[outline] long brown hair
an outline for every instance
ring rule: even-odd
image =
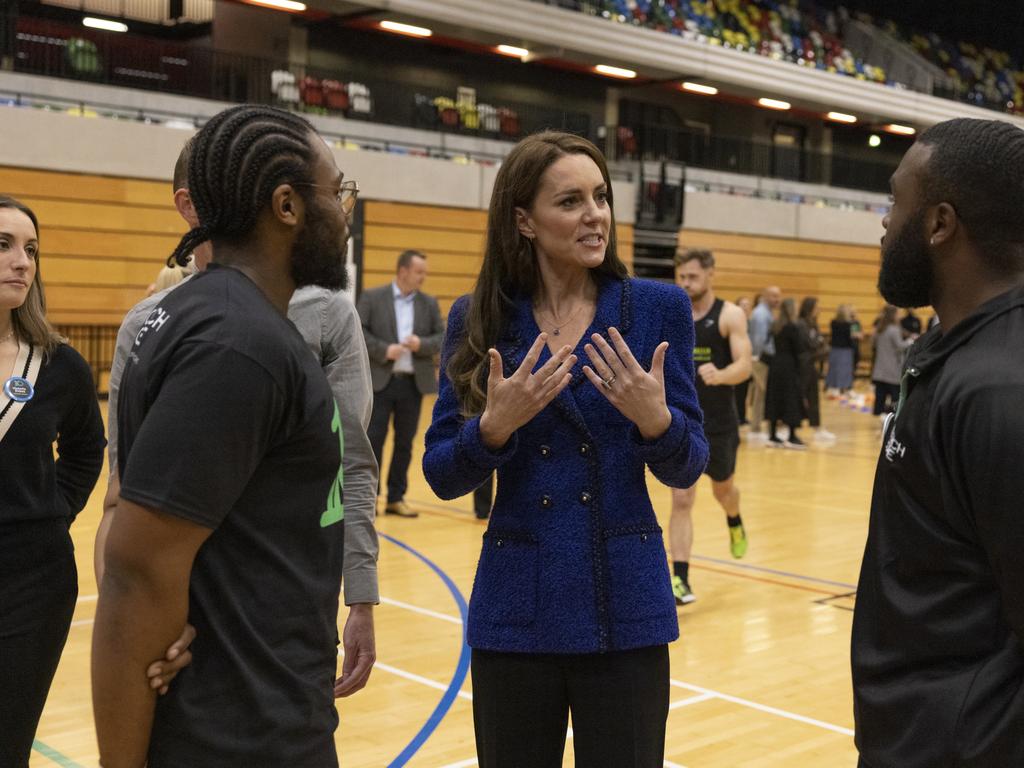
[[[787,298],[782,301],[779,308],[779,313],[773,325],[773,333],[778,333],[787,325],[795,322],[797,316],[795,302],[792,298]]]
[[[897,323],[898,310],[896,306],[886,303],[880,316],[878,326],[875,334],[880,335],[889,327]]]
[[[57,348],[57,346],[65,341],[54,329],[46,317],[46,303],[43,283],[41,275],[39,250],[37,249],[34,258],[36,268],[34,280],[30,286],[26,299],[20,306],[13,309],[11,314],[13,331],[18,339],[41,348],[46,357]],[[37,218],[32,210],[22,203],[8,196],[0,195],[0,209],[12,209],[21,212],[31,220],[38,239],[39,227]]]
[[[472,294],[463,333],[448,363],[446,370],[464,414],[470,416],[481,413],[486,403],[486,383],[489,370],[487,352],[498,340],[510,319],[517,299],[521,297],[533,297],[540,287],[540,277],[531,241],[520,233],[516,220],[516,208],[532,209],[543,175],[548,167],[563,156],[577,154],[588,155],[598,167],[605,182],[612,215],[604,261],[592,272],[618,279],[627,278],[628,270],[617,254],[612,185],[604,158],[595,145],[576,135],[553,131],[544,131],[525,138],[516,145],[504,161],[496,177],[490,203],[483,266]]]

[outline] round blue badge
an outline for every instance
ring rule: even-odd
[[[27,402],[33,398],[34,394],[34,390],[31,383],[27,379],[17,376],[13,376],[6,381],[3,386],[3,393],[10,399],[16,402],[23,403]]]

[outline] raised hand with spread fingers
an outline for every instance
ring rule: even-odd
[[[634,356],[619,331],[615,327],[608,329],[612,345],[599,334],[593,334],[585,350],[593,366],[583,366],[583,372],[592,383],[620,413],[635,424],[644,440],[653,440],[663,435],[671,423],[672,417],[666,402],[664,371],[665,355],[669,345],[667,341],[660,343],[653,352],[651,370],[646,372]]]

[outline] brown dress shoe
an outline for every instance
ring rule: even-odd
[[[412,510],[404,501],[401,501],[390,503],[385,506],[385,515],[396,515],[401,517],[412,518],[418,517],[418,513]]]

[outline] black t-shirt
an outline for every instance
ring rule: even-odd
[[[734,362],[733,361],[728,337],[723,337],[719,325],[721,311],[725,302],[721,299],[716,299],[708,312],[703,318],[694,321],[695,333],[695,343],[693,356],[695,369],[706,363],[711,363],[721,370]],[[699,401],[704,415],[704,429],[706,434],[717,434],[737,429],[738,419],[733,385],[720,385],[708,386],[698,373],[695,378]]]
[[[851,348],[854,346],[851,333],[852,331],[852,323],[838,320],[831,320],[831,346],[834,348]]]
[[[149,768],[218,766],[337,766],[333,737],[337,722],[332,689],[337,665],[337,614],[343,555],[340,476],[340,421],[326,378],[294,326],[273,307],[255,284],[235,269],[215,266],[169,295],[151,313],[129,353],[118,406],[121,495],[128,500],[216,529],[198,552],[191,575],[189,620],[197,629],[192,661],[158,702],[149,755]]]

